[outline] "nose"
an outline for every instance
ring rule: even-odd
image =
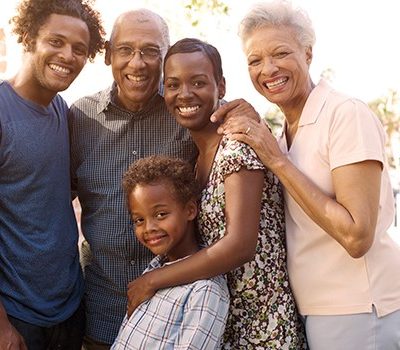
[[[141,55],[139,50],[134,50],[132,53],[132,58],[131,56],[128,62],[128,65],[134,67],[140,66],[144,66],[145,64],[145,63]]]
[[[71,45],[65,45],[60,49],[59,56],[60,56],[66,61],[71,61],[74,57],[73,49]]]
[[[179,91],[178,98],[183,99],[187,99],[191,97],[192,95],[192,91],[190,87],[186,84],[182,84],[182,85]]]
[[[271,76],[275,73],[279,71],[279,69],[272,58],[270,58],[264,60],[262,69],[262,73],[267,76]]]
[[[145,232],[151,232],[157,229],[157,227],[156,220],[152,219],[147,219],[145,222]]]

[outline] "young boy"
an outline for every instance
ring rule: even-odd
[[[145,272],[152,270],[185,258],[199,250],[196,234],[195,220],[197,213],[196,199],[198,194],[198,187],[189,164],[182,160],[159,156],[153,156],[136,161],[124,175],[123,185],[132,219],[135,225],[135,233],[138,240],[156,255]],[[219,349],[225,326],[229,305],[229,294],[225,279],[221,276],[205,280],[200,280],[190,284],[160,290],[148,301],[140,305],[129,319],[125,317],[112,349]]]

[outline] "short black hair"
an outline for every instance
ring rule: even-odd
[[[213,68],[214,76],[217,83],[223,78],[222,60],[218,50],[212,45],[208,43],[198,39],[194,38],[186,38],[178,41],[168,49],[167,53],[164,60],[164,72],[165,70],[165,64],[169,57],[175,54],[182,53],[202,52],[208,57],[212,64]]]
[[[197,200],[199,193],[199,186],[196,180],[192,167],[188,162],[181,159],[164,156],[150,156],[139,160],[132,164],[123,176],[122,184],[127,198],[137,185],[148,185],[164,183],[170,184],[173,192],[172,194],[181,204],[185,204],[191,200]]]
[[[30,51],[34,48],[29,43],[33,43],[37,36],[40,28],[48,19],[51,14],[65,15],[81,19],[87,24],[90,36],[88,55],[89,59],[93,60],[97,53],[101,52],[104,48],[104,41],[105,31],[102,24],[100,13],[93,8],[91,0],[22,0],[17,7],[17,15],[11,18],[10,22],[13,26],[13,32],[18,36],[17,43],[24,43],[26,51]]]

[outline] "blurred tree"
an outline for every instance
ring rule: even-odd
[[[263,117],[268,123],[269,126],[273,134],[276,136],[279,134],[282,129],[284,120],[284,115],[283,113],[277,105],[271,104],[271,106],[268,111],[267,111]]]
[[[203,17],[204,13],[208,13],[214,15],[229,15],[229,7],[223,1],[217,0],[191,0],[186,2],[185,8],[187,13],[187,16],[190,20],[193,27],[199,26],[200,21]]]
[[[400,136],[400,95],[398,91],[393,90],[389,90],[387,95],[376,99],[369,103],[370,108],[371,108],[381,121],[383,125],[387,135],[387,144],[386,146],[389,164],[392,168],[399,168],[399,156],[396,156],[394,150],[395,139],[399,140]]]
[[[320,77],[326,80],[330,83],[332,83],[334,80],[335,76],[335,72],[333,68],[325,68],[320,75]]]
[[[0,73],[5,73],[7,67],[6,54],[6,40],[5,33],[3,28],[0,28]]]

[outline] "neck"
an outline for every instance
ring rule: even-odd
[[[199,151],[199,154],[205,153],[211,148],[218,144],[222,136],[217,133],[218,125],[217,123],[210,123],[206,127],[200,130],[190,130],[190,133]]]
[[[16,93],[23,98],[30,101],[43,106],[47,107],[58,92],[51,91],[41,88],[40,84],[36,83],[36,81],[22,69],[13,77],[9,81],[10,85],[11,85]]]
[[[300,118],[305,105],[308,98],[315,86],[309,77],[307,86],[304,90],[304,92],[295,98],[285,103],[278,105],[282,111],[288,124],[291,125],[297,125],[298,121]]]
[[[188,223],[187,233],[186,231],[184,239],[180,244],[169,251],[166,256],[168,261],[171,262],[181,259],[194,254],[199,250],[199,245],[196,237],[195,224],[194,220]]]

